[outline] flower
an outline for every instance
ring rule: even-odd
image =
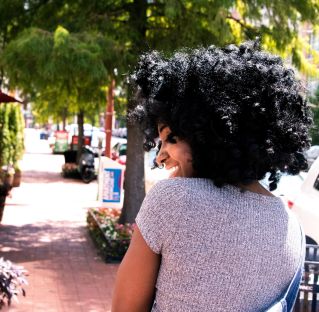
[[[10,306],[12,298],[17,300],[17,296],[21,293],[25,297],[25,291],[23,286],[28,284],[26,278],[27,272],[22,266],[18,266],[7,260],[2,259],[4,258],[0,258],[0,310],[6,303]]]
[[[90,209],[88,212],[88,216],[87,220],[89,229],[92,237],[95,242],[105,255],[106,259],[112,259],[121,260],[128,249],[133,232],[134,228],[134,224],[128,224],[130,223],[122,224],[118,223],[121,212],[121,210],[113,208],[106,208],[102,207],[104,208]]]

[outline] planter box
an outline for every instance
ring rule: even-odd
[[[3,213],[5,206],[6,196],[4,195],[0,195],[0,223],[1,223],[3,215]]]
[[[5,208],[5,204],[6,198],[10,189],[11,188],[9,184],[5,183],[4,184],[0,184],[0,224],[2,219],[4,208]]]
[[[80,178],[79,170],[78,169],[78,165],[75,163],[65,163],[62,167],[62,176],[66,178]]]
[[[129,246],[130,242],[130,238],[120,239],[113,239],[107,236],[103,229],[103,225],[99,222],[94,213],[91,209],[89,209],[87,219],[88,227],[90,235],[102,256],[107,263],[119,263],[123,258]]]

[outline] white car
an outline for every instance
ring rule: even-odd
[[[310,149],[305,152],[305,155],[307,159],[309,167],[310,167],[319,156],[319,145],[313,145],[315,146],[311,146]]]
[[[272,193],[276,196],[282,197],[284,203],[289,207],[290,203],[291,205],[291,200],[296,197],[296,196],[300,191],[302,185],[307,175],[307,172],[300,172],[300,173],[296,175],[282,174],[282,175],[277,185],[277,187]],[[266,189],[269,189],[268,184],[269,186],[269,182],[268,179],[270,174],[268,172],[266,176],[263,180],[259,181]]]
[[[289,206],[296,214],[305,231],[307,242],[309,244],[319,244],[319,159],[318,157],[312,165],[301,187],[300,191],[294,200],[290,201]]]

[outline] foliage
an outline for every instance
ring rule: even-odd
[[[46,94],[47,99],[50,95],[50,91],[56,100],[62,95],[62,100],[66,100],[66,96],[75,98],[69,105],[70,109],[76,112],[80,111],[78,105],[83,109],[83,104],[93,98],[96,98],[95,94],[99,94],[97,88],[101,85],[101,81],[105,81],[106,71],[102,61],[102,51],[89,34],[72,34],[59,25],[54,32],[49,32],[34,28],[29,29],[23,32],[13,41],[8,45],[3,55],[3,63],[12,86],[16,86],[26,91],[33,91],[36,96],[39,92]]]
[[[284,57],[292,54],[295,65],[308,73],[314,74],[314,68],[304,56],[302,52],[306,50],[316,54],[309,46],[300,30],[300,24],[309,22],[316,26],[318,19],[319,3],[312,1],[301,1],[288,0],[274,1],[262,0],[258,1],[252,0],[245,1],[239,0],[216,1],[210,0],[178,0],[166,1],[162,0],[152,1],[142,0],[138,1],[124,0],[120,1],[108,0],[101,1],[93,0],[84,10],[80,3],[76,5],[72,4],[73,11],[64,11],[64,21],[70,25],[76,31],[82,31],[88,27],[102,33],[111,40],[120,44],[122,54],[115,53],[111,58],[113,68],[120,68],[118,58],[124,66],[124,70],[127,70],[125,64],[134,64],[137,54],[150,49],[157,49],[170,52],[183,46],[191,47],[210,44],[221,45],[232,43],[238,43],[248,39],[253,39],[257,36],[261,37],[264,48],[280,54]],[[74,17],[76,13],[78,23],[71,25],[67,20],[68,14]]]
[[[4,103],[0,105],[0,168],[3,166],[8,165],[12,166],[16,168],[18,165],[18,161],[21,160],[24,152],[24,138],[23,134],[24,124],[24,120],[22,115],[21,108],[20,104],[12,103]]]
[[[11,110],[9,116],[9,128],[11,133],[11,137],[10,139],[12,146],[11,150],[12,156],[12,163],[15,168],[17,168],[19,160],[21,160],[23,156],[24,152],[24,120],[21,109],[21,105],[19,104],[11,104]]]
[[[133,224],[119,224],[118,222],[120,215],[121,211],[117,209],[103,208],[98,209],[91,209],[88,211],[87,220],[88,228],[93,239],[106,261],[111,262],[116,261],[120,261],[125,254],[128,248],[133,231]]]
[[[26,93],[30,92],[35,100],[37,113],[57,118],[61,116],[63,122],[69,114],[78,114],[79,135],[82,139],[83,129],[82,119],[86,114],[95,115],[99,114],[105,101],[101,91],[101,86],[105,85],[107,78],[107,71],[104,65],[103,53],[94,34],[83,33],[75,34],[59,25],[53,33],[37,28],[31,28],[23,32],[13,41],[8,44],[3,54],[3,63],[6,69],[6,73],[10,80],[10,85],[21,89]],[[80,138],[78,151],[81,151],[82,140]]]
[[[114,104],[114,109],[117,121],[124,121],[124,123],[123,127],[125,126],[125,122],[127,109],[127,98],[126,89],[119,85],[115,93]]]
[[[0,258],[0,310],[6,303],[10,306],[12,299],[17,300],[17,296],[21,293],[25,297],[25,291],[22,285],[27,285],[27,281],[25,276],[27,272],[23,267],[14,264],[8,260],[4,260],[3,258]]]
[[[0,168],[3,168],[1,167],[10,163],[10,156],[11,144],[10,139],[9,122],[9,118],[10,108],[9,104],[0,104]]]

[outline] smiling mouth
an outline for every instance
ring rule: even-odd
[[[179,171],[180,167],[177,165],[169,168],[166,169],[169,171],[169,176],[170,178],[178,176]]]

